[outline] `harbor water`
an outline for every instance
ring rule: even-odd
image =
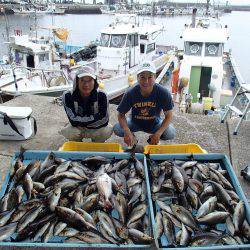
[[[50,30],[38,29],[41,27],[55,26],[61,28],[65,28],[70,31],[67,43],[74,45],[83,46],[88,44],[92,41],[99,37],[101,29],[105,28],[109,24],[110,24],[114,16],[112,15],[101,15],[37,15],[37,18],[33,15],[12,15],[6,16],[10,35],[14,35],[14,30],[21,30],[23,34],[27,34],[33,29],[33,35],[46,35],[44,36],[52,35]],[[250,17],[249,12],[231,12],[233,13],[221,15],[222,24],[228,25],[229,39],[226,48],[227,52],[230,48],[234,56],[239,67],[240,72],[247,83],[250,83],[250,68],[249,64],[250,56],[250,50],[249,46],[250,42]],[[155,23],[164,25],[165,30],[158,38],[159,44],[178,46],[179,49],[183,49],[183,42],[180,37],[184,28],[184,24],[191,22],[191,16],[179,16],[167,17],[159,16],[154,18]],[[0,58],[7,53],[7,45],[3,43],[6,41],[6,24],[4,16],[0,16],[0,44],[4,44],[0,48]],[[140,17],[140,22],[149,22],[148,17]]]

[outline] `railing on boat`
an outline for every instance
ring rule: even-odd
[[[11,66],[11,67],[9,70],[8,68],[10,76],[12,73],[14,78],[14,83],[16,84],[16,88],[18,88],[16,76],[15,71],[18,70],[19,70],[24,73],[25,76],[29,79],[30,79],[36,75],[39,75],[41,79],[42,83],[46,83],[44,84],[42,84],[46,87],[50,87],[50,83],[51,81],[54,77],[50,79],[50,82],[48,79],[46,75],[46,74],[55,73],[60,74],[56,77],[60,77],[61,75],[65,81],[65,85],[68,84],[69,84],[69,80],[64,71],[62,70],[51,69],[35,68],[20,66]],[[9,83],[8,83],[0,87],[4,87],[8,85],[13,83],[13,81]]]

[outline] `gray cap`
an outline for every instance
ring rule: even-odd
[[[80,78],[85,76],[89,76],[93,78],[94,79],[96,79],[96,77],[94,69],[88,66],[85,66],[81,68],[77,74],[77,77]]]
[[[76,79],[79,78],[86,76],[90,76],[91,77],[95,80],[96,80],[95,70],[92,68],[88,66],[83,66],[85,67],[81,67],[76,73],[73,84],[73,92],[78,89],[77,83]]]

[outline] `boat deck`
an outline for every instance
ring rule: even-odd
[[[227,123],[221,124],[219,116],[202,116],[195,114],[181,114],[176,110],[174,113],[173,124],[177,131],[176,138],[166,143],[172,144],[191,143],[197,143],[209,153],[222,153],[227,155],[231,161],[239,180],[248,199],[250,200],[250,185],[239,176],[240,170],[250,163],[250,121],[243,121],[237,136],[233,136],[233,130],[238,119],[229,120]],[[1,141],[0,146],[0,168],[1,174],[0,184],[2,184],[4,177],[9,168],[11,159],[14,153],[19,150],[21,145],[30,150],[58,150],[61,145],[66,141],[58,132],[61,128],[67,124],[68,120],[63,107],[55,103],[53,97],[23,95],[3,104],[9,106],[28,106],[33,108],[33,115],[37,121],[38,131],[35,137],[26,141]],[[110,104],[110,122],[113,126],[117,121],[116,105]],[[135,134],[139,138],[139,143],[146,146],[148,137],[143,133],[139,132]],[[108,141],[120,143],[124,146],[123,139],[113,135]],[[162,144],[166,142],[161,141]]]

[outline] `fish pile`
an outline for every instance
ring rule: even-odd
[[[57,157],[53,152],[49,153],[44,161],[34,160],[25,165],[23,159],[23,151],[14,162],[5,194],[0,201],[0,241],[4,241],[55,242],[58,236],[58,242],[96,243],[129,244],[150,244],[153,239],[150,235],[151,231],[147,206],[146,187],[144,176],[144,168],[142,163],[132,155],[129,159],[110,159],[100,156],[92,156],[79,160],[68,160]]]
[[[149,175],[153,202],[155,213],[155,234],[159,244],[169,247],[174,247],[179,246],[184,247],[244,244],[249,242],[250,238],[250,227],[246,217],[246,209],[244,203],[235,192],[233,186],[230,182],[230,178],[226,170],[221,167],[220,163],[208,162],[199,162],[194,160],[184,161],[177,160],[155,161],[148,157],[147,161],[150,171]]]

